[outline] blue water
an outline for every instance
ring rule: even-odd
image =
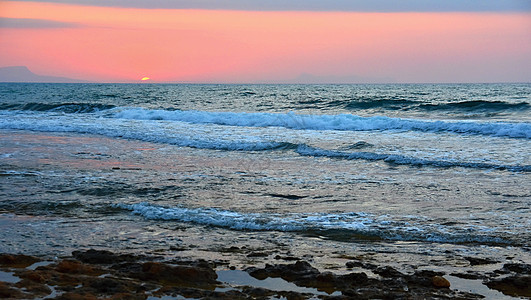
[[[207,252],[230,243],[250,245],[257,248],[278,248],[311,253],[318,251],[360,251],[431,256],[472,252],[479,255],[513,256],[523,260],[529,259],[531,183],[531,84],[361,85],[178,85],[134,84],[28,84],[0,83],[0,212],[4,219],[4,228],[0,252],[31,251],[47,253],[89,247],[172,253],[171,246],[193,244]],[[39,251],[35,250],[35,236],[39,241]]]

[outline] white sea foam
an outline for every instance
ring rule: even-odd
[[[349,152],[321,149],[304,145],[299,145],[295,151],[299,154],[305,156],[325,157],[346,159],[351,160],[356,160],[358,159],[372,161],[383,161],[394,164],[416,166],[427,166],[442,167],[446,168],[451,167],[458,167],[484,169],[498,169],[502,170],[530,172],[531,170],[531,165],[508,165],[488,163],[470,162],[443,160],[432,160],[401,155],[380,153],[364,152]]]
[[[135,204],[114,204],[113,207],[127,210],[135,214],[151,220],[168,220],[247,231],[318,232],[322,236],[330,235],[330,238],[349,239],[353,237],[379,238],[391,240],[425,241],[436,242],[468,242],[491,243],[511,243],[499,237],[500,233],[488,227],[455,227],[418,221],[419,217],[413,216],[404,216],[399,220],[393,220],[389,215],[376,216],[362,212],[334,213],[296,213],[284,214],[262,213],[241,213],[233,211],[206,208],[164,207],[143,202]]]
[[[308,146],[334,136],[325,131],[306,131],[304,136],[293,130],[284,130],[280,131],[261,128],[231,126],[212,124],[192,124],[180,121],[144,120],[96,117],[85,114],[73,115],[75,114],[39,113],[15,114],[8,112],[0,114],[3,118],[0,124],[0,129],[15,129],[51,132],[62,132],[85,133],[160,143],[170,144],[182,147],[231,151],[253,151],[292,150],[296,153],[303,156],[326,157],[353,160],[382,161],[394,164],[417,166],[448,167],[458,167],[482,169],[492,169],[527,172],[531,171],[531,165],[516,162],[504,163],[491,159],[484,159],[481,153],[466,159],[459,157],[447,158],[443,155],[427,156],[417,149],[405,153],[389,152],[389,149],[377,149],[373,152],[348,152],[335,149],[326,149]]]
[[[395,130],[404,130],[434,132],[447,132],[519,138],[531,138],[531,123],[481,122],[473,122],[441,121],[393,118],[383,116],[363,117],[350,114],[328,115],[311,115],[297,114],[292,112],[286,113],[247,113],[225,112],[152,110],[141,108],[118,108],[113,110],[112,116],[116,118],[143,120],[161,120],[178,121],[192,123],[212,124],[236,126],[257,127],[281,127],[302,130],[331,130],[354,131]]]
[[[69,116],[49,114],[45,115],[29,114],[18,116],[8,112],[3,114],[5,118],[0,123],[0,129],[9,129],[28,130],[46,132],[64,132],[97,134],[112,137],[116,137],[160,143],[165,143],[183,147],[189,147],[201,149],[206,149],[236,151],[259,151],[293,147],[288,143],[265,140],[258,137],[241,135],[235,136],[221,136],[215,133],[210,134],[184,126],[179,126],[167,128],[155,121],[120,120],[103,118],[94,119],[93,117],[80,115],[73,118]]]

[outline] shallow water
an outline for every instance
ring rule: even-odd
[[[413,266],[453,271],[473,268],[462,258],[468,256],[490,257],[502,263],[508,261],[530,262],[531,138],[530,114],[531,84],[474,85],[309,85],[130,85],[0,84],[0,251],[54,256],[68,255],[76,248],[93,248],[140,252],[168,256],[188,256],[226,260],[239,267],[279,260],[276,255],[305,257],[318,267],[345,272],[344,263],[353,256],[411,271]],[[232,246],[246,249],[239,252],[224,251]],[[249,252],[266,253],[261,257],[248,257]]]

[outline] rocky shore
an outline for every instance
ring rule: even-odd
[[[262,267],[249,267],[243,270],[237,270],[225,262],[179,259],[165,260],[161,257],[115,253],[94,249],[83,251],[74,251],[71,257],[50,260],[19,254],[0,254],[0,299],[32,299],[36,298],[57,299],[181,299],[185,298],[202,299],[407,299],[482,299],[486,296],[453,289],[446,276],[480,280],[489,288],[510,296],[531,298],[531,264],[507,263],[493,272],[481,273],[446,274],[428,270],[418,270],[407,274],[388,266],[380,266],[359,260],[348,261],[342,274],[319,270],[306,261],[295,257],[288,259],[285,264],[266,264]],[[249,281],[245,285],[245,280],[239,283],[225,279],[225,274],[240,275],[250,275],[257,283],[273,277],[298,288],[278,288],[273,284],[259,286]],[[469,258],[470,264],[489,264],[494,262],[478,258]]]

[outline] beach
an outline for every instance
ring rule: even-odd
[[[76,293],[90,298],[124,294],[153,299],[168,297],[181,298],[257,299],[366,298],[508,299],[529,296],[529,253],[530,155],[529,84],[466,85],[228,85],[0,84],[2,99],[0,129],[0,246],[2,273],[12,281],[4,280],[0,292],[12,293],[10,297],[60,297],[74,299]],[[205,279],[204,285],[180,281],[183,277],[179,265]],[[122,286],[120,290],[88,288],[104,274],[110,286]],[[91,253],[100,258],[88,259],[78,253]],[[33,291],[28,288],[30,282],[41,285]],[[45,262],[32,270],[27,269],[36,262]]]

